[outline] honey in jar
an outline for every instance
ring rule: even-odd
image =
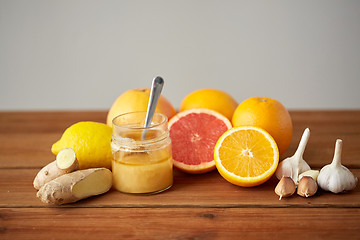
[[[113,132],[111,145],[113,154],[112,166],[113,178],[113,184],[114,188],[122,192],[129,193],[146,194],[157,193],[165,190],[171,187],[173,183],[173,163],[171,151],[171,141],[169,135],[167,124],[167,117],[159,113],[155,113],[151,124],[148,128],[144,127],[146,112],[135,112],[123,114],[113,119]]]

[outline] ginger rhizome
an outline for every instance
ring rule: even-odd
[[[41,169],[36,176],[33,183],[34,188],[38,190],[44,185],[48,182],[58,177],[63,175],[74,171],[79,169],[79,165],[74,150],[70,148],[65,148],[60,151],[56,156],[56,160],[50,163]]]
[[[111,171],[106,168],[90,168],[92,169],[80,170],[66,174],[59,177],[47,183],[41,187],[36,196],[43,202],[48,204],[52,204],[59,205],[67,203],[72,203],[77,201],[88,197],[102,194],[106,192],[111,189],[112,183],[112,175]]]

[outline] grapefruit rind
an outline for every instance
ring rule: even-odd
[[[185,115],[196,113],[194,114],[199,114],[203,113],[208,114],[214,116],[225,124],[228,129],[231,129],[232,125],[229,119],[227,118],[223,115],[213,110],[202,108],[197,108],[195,109],[191,109],[180,112],[173,117],[172,117],[168,123],[168,129],[170,130],[173,124],[183,117],[187,116]],[[195,165],[186,164],[182,162],[180,162],[175,159],[173,159],[173,163],[176,168],[184,172],[194,174],[199,174],[209,172],[215,169],[216,168],[215,161],[215,160],[210,161]]]
[[[213,110],[202,108],[193,108],[195,109],[191,109],[180,112],[170,119],[169,123],[168,124],[169,130],[171,127],[176,121],[185,116],[192,113],[196,113],[199,114],[204,113],[215,116],[217,118],[224,122],[225,125],[230,129],[232,126],[230,120],[223,115]]]
[[[246,187],[250,187],[257,186],[267,181],[275,172],[277,168],[279,160],[279,151],[275,141],[269,133],[262,129],[257,127],[249,126],[242,126],[240,127],[235,127],[225,132],[219,139],[215,146],[214,153],[214,158],[217,170],[224,179],[235,185]],[[231,135],[233,133],[237,131],[241,131],[243,130],[253,130],[261,132],[265,138],[269,141],[271,146],[273,150],[273,157],[274,161],[270,168],[261,174],[255,177],[242,177],[235,174],[227,170],[222,164],[222,162],[219,156],[219,150],[224,139]]]
[[[176,168],[181,170],[187,173],[196,174],[205,173],[213,170],[216,168],[215,163],[215,161],[207,162],[202,163],[198,165],[190,165],[179,162],[174,160],[173,163]]]

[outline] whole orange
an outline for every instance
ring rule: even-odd
[[[238,104],[232,96],[225,92],[220,90],[214,89],[200,89],[189,94],[185,97],[181,103],[180,108],[180,112],[191,109],[198,108],[204,108],[208,109],[213,110],[220,113],[226,117],[231,120],[233,114]]]
[[[130,112],[141,111],[145,111],[147,110],[150,93],[150,89],[144,88],[135,89],[129,90],[120,95],[115,101],[109,111],[107,117],[107,125],[112,126],[112,120],[117,116],[124,113]],[[164,96],[160,95],[155,112],[161,113],[165,115],[170,119],[176,114],[176,110],[168,100]]]
[[[234,127],[241,126],[253,126],[261,128],[267,131],[274,139],[277,144],[279,151],[280,156],[285,153],[289,146],[291,141],[293,129],[291,117],[289,113],[285,107],[278,101],[270,98],[264,97],[252,97],[240,103],[233,114],[232,123]]]

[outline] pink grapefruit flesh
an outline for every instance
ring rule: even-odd
[[[214,152],[214,148],[217,141],[224,132],[231,128],[231,123],[226,117],[212,110],[206,109],[193,109],[181,112],[174,116],[169,122],[169,129],[172,142],[172,154],[175,167],[187,173],[204,173],[215,169]]]

